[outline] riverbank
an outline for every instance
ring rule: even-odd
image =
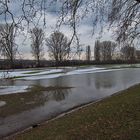
[[[0,70],[4,70],[6,69],[10,70],[17,69],[26,69],[30,68],[28,69],[34,68],[38,69],[48,67],[46,68],[51,67],[66,67],[70,66],[71,67],[88,66],[92,66],[99,65],[97,66],[104,65],[116,65],[133,64],[140,64],[140,60],[115,60],[105,61],[101,61],[89,60],[91,61],[83,60],[68,60],[60,62],[58,62],[50,60],[40,60],[40,66],[38,66],[35,60],[21,60],[17,59],[15,60],[13,65],[11,69],[11,65],[9,60],[0,59]]]
[[[136,140],[140,139],[140,85],[136,85],[136,86],[130,88],[126,90],[121,92],[121,94],[116,94],[99,102],[93,104],[60,118],[53,121],[51,121],[42,125],[38,127],[36,127],[23,133],[8,139],[15,140],[59,140],[67,140],[92,139],[107,140],[111,139],[122,140],[127,139],[125,138],[132,140],[132,139]]]

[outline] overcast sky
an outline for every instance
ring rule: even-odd
[[[99,33],[98,35],[100,29],[97,26],[93,35],[92,36],[93,30],[93,29],[91,17],[92,15],[90,16],[89,14],[88,18],[86,18],[82,21],[81,22],[77,30],[79,35],[80,43],[81,45],[82,43],[84,50],[86,46],[88,45],[92,46],[91,47],[92,52],[94,48],[94,43],[96,39],[100,37]],[[46,38],[47,37],[55,30],[55,27],[58,17],[57,13],[53,11],[57,11],[58,4],[55,5],[51,6],[48,6],[48,12],[46,12],[46,27],[44,30]],[[21,56],[25,59],[32,59],[31,49],[30,45],[31,45],[29,33],[25,41],[24,39],[26,38],[22,35],[18,35],[18,37],[16,37],[16,43],[18,44],[19,48],[19,52]],[[21,5],[20,4],[20,0],[15,0],[18,2],[11,3],[10,6],[12,11],[15,15],[16,17],[20,17],[20,10],[19,10]],[[101,40],[111,40],[112,38],[112,33],[110,29],[108,32],[107,27],[105,27],[102,36]],[[72,33],[71,29],[67,26],[62,26],[61,28],[61,32],[62,32],[69,38],[71,37]],[[40,20],[39,26],[42,27],[43,23],[43,20]],[[47,54],[47,48],[44,44],[44,50],[46,53]],[[0,17],[1,20],[4,17]],[[48,59],[48,58],[46,54],[46,59]],[[23,31],[26,32],[26,30]],[[30,28],[32,28],[31,26]]]
[[[98,31],[101,30],[97,28],[94,34],[93,33],[93,29],[92,24],[88,23],[81,23],[78,28],[78,32],[80,41],[80,43],[82,46],[84,50],[87,45],[90,45],[92,51],[94,50],[94,46],[95,40],[99,38],[100,36]],[[19,50],[24,58],[32,58],[31,53],[30,54],[31,50],[30,44],[31,46],[30,38],[29,34],[27,38],[24,42],[24,37],[22,36],[17,37],[16,41],[19,46]],[[46,21],[47,21],[46,25],[46,29],[44,29],[46,38],[50,36],[50,35],[55,29],[55,27],[57,19],[56,15],[49,13],[46,16]],[[102,36],[101,40],[111,40],[112,38],[112,33],[110,29],[109,32],[105,26]],[[72,30],[67,26],[63,26],[61,29],[61,33],[62,32],[70,39],[72,34]],[[45,45],[45,41],[44,43],[44,49],[46,53],[46,56],[45,56],[48,60],[47,53],[47,47]],[[41,25],[40,27],[42,27]]]

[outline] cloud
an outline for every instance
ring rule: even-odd
[[[80,41],[80,43],[84,45],[84,50],[86,46],[88,45],[92,46],[91,47],[92,52],[94,48],[94,43],[97,38],[99,38],[99,34],[98,34],[100,29],[101,28],[97,27],[95,32],[92,37],[93,29],[92,23],[91,16],[90,14],[88,17],[82,20],[77,29],[79,35]],[[49,37],[51,33],[55,30],[57,19],[58,21],[58,14],[56,13],[58,9],[59,6],[60,8],[60,3],[55,4],[49,5],[48,5],[46,14],[45,19],[46,17],[46,28],[43,29],[45,33],[46,37]],[[18,44],[20,53],[24,58],[25,59],[33,59],[33,58],[30,52],[31,52],[31,47],[30,33],[26,34],[27,32],[26,27],[25,30],[16,37],[16,44]],[[21,6],[20,4],[20,0],[16,0],[16,2],[14,1],[13,0],[11,4],[10,2],[10,8],[16,17],[20,17],[22,15],[22,11],[20,11]],[[104,32],[102,35],[102,40],[110,40],[112,36],[112,30],[108,31],[107,28],[104,28]],[[72,30],[67,26],[62,25],[61,30],[68,38],[71,38],[72,32]],[[44,18],[42,17],[39,22],[39,27],[43,27],[44,22]],[[46,53],[46,59],[48,59],[47,48],[44,44],[44,50]],[[38,17],[40,17],[40,13],[37,13],[35,20],[37,21]],[[33,28],[33,24],[31,24],[30,29]],[[23,34],[27,35],[25,41],[25,37]],[[24,22],[21,24],[26,25]]]
[[[77,30],[79,35],[80,43],[81,44],[83,45],[84,50],[85,50],[87,45],[90,45],[92,52],[94,49],[94,44],[96,39],[100,37],[97,30],[92,36],[93,26],[87,23],[86,25],[85,23],[80,25],[79,26]],[[19,49],[22,54],[23,54],[24,58],[33,59],[31,53],[31,46],[30,48],[31,43],[30,38],[30,36],[29,33],[26,40],[23,44],[23,41],[24,37],[20,37],[20,36],[16,39],[18,44],[19,44]],[[47,37],[49,37],[51,33],[55,30],[56,20],[57,22],[57,16],[53,14],[48,13],[46,16],[46,28],[44,30],[46,38]],[[104,28],[101,40],[112,40],[112,31],[107,29],[107,28],[108,27]],[[62,32],[69,38],[71,38],[72,32],[72,30],[67,26],[62,26],[61,28],[61,32]],[[47,54],[47,48],[44,44],[44,49]],[[42,23],[41,21],[39,26],[42,27],[43,25],[43,21]],[[46,53],[46,59],[48,59],[47,55]],[[98,28],[96,29],[98,30]]]

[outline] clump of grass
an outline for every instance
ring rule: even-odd
[[[33,129],[18,135],[11,139],[18,140],[85,140],[83,139],[90,140],[94,139],[97,140],[122,140],[126,139],[131,140],[139,140],[140,138],[140,85],[136,86],[122,92],[121,94],[117,94],[109,98],[103,100],[99,102],[83,108],[70,114],[56,120],[52,121]]]

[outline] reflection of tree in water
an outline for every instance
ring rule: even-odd
[[[49,92],[50,98],[55,99],[53,100],[59,101],[64,100],[66,97],[66,95],[67,97],[70,92],[71,94],[71,88],[67,88],[61,89],[61,87],[58,87],[58,89],[50,91]]]
[[[91,74],[86,74],[87,86],[91,86],[92,81],[92,77]]]
[[[113,73],[111,72],[107,73],[97,73],[95,76],[95,86],[97,89],[106,88],[110,88],[114,86],[115,86],[116,81]]]
[[[15,84],[15,80],[11,79],[0,79],[0,86],[14,86]]]
[[[23,111],[28,110],[41,106],[43,106],[47,101],[52,100],[52,99],[57,101],[64,100],[68,95],[71,91],[71,87],[67,86],[65,86],[69,84],[63,79],[55,79],[51,85],[41,85],[43,84],[41,80],[36,81],[33,86],[34,87],[31,87],[30,91],[26,93],[20,93],[16,94],[4,95],[0,96],[0,100],[6,102],[6,105],[0,108],[0,117],[4,117],[8,115],[15,114]],[[14,85],[14,81],[11,81],[10,85]],[[62,83],[64,82],[65,84]]]
[[[65,77],[60,77],[52,79],[49,81],[49,85],[52,86],[62,87],[66,87],[70,86],[69,79]]]
[[[58,77],[60,78],[52,79],[50,82],[50,86],[52,86],[56,88],[53,90],[49,91],[49,94],[50,98],[55,99],[53,100],[59,101],[64,100],[69,93],[71,93],[71,89],[70,84],[68,80],[68,78],[64,77]]]
[[[34,85],[42,85],[43,87],[42,83],[43,85],[42,79],[39,79],[34,81]]]

